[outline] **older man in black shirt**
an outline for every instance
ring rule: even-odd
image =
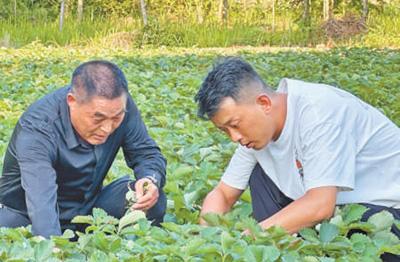
[[[136,106],[128,92],[125,76],[116,65],[106,61],[90,61],[79,66],[73,73],[71,85],[60,89],[44,97],[31,105],[18,121],[5,155],[3,171],[0,181],[0,226],[14,227],[32,224],[32,233],[46,237],[61,234],[63,229],[74,227],[69,223],[73,217],[90,213],[93,207],[100,207],[113,216],[120,218],[125,213],[125,194],[130,186],[137,191],[138,201],[133,208],[147,211],[147,217],[157,224],[161,222],[166,209],[166,198],[162,188],[165,183],[165,174],[166,162],[155,142],[150,138]],[[137,181],[131,181],[127,175],[102,188],[103,181],[118,151],[121,146],[128,166],[133,169]],[[143,187],[146,182],[149,186],[145,193]]]

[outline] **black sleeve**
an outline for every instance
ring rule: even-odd
[[[48,238],[52,235],[60,235],[61,231],[57,206],[57,195],[56,172],[52,165],[53,160],[56,154],[56,148],[54,144],[54,140],[44,131],[22,126],[16,138],[16,151],[18,164],[20,168],[22,189],[24,189],[28,215],[32,223],[32,230],[33,234],[43,236]]]

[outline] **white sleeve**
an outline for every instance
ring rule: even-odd
[[[241,190],[245,190],[247,188],[251,173],[256,165],[257,161],[252,150],[239,145],[231,159],[230,162],[221,179],[223,182],[230,186]]]
[[[354,189],[355,181],[355,165],[356,151],[355,140],[351,134],[351,130],[346,130],[341,126],[331,123],[320,123],[309,128],[301,134],[303,162],[304,180],[305,190],[323,186],[337,186],[340,191]]]

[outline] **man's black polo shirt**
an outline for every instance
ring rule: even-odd
[[[91,209],[102,187],[103,181],[120,147],[122,147],[127,164],[134,172],[137,179],[147,176],[153,176],[160,182],[160,186],[164,186],[166,162],[155,142],[150,138],[138,110],[131,97],[128,95],[127,111],[122,123],[108,138],[104,144],[93,146],[81,140],[72,127],[66,97],[70,87],[64,87],[44,97],[31,105],[19,120],[15,128],[5,155],[2,175],[0,179],[0,203],[29,216],[32,223],[32,230],[34,234],[39,234],[46,237],[61,234],[60,221],[69,221],[75,216],[81,214],[87,214]]]

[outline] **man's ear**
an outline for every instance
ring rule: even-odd
[[[67,96],[67,103],[69,107],[70,105],[70,107],[76,104],[77,103],[77,99],[73,93],[68,93]]]
[[[271,97],[264,93],[257,96],[256,100],[256,104],[257,104],[262,107],[263,112],[269,114],[272,109],[272,102]]]

